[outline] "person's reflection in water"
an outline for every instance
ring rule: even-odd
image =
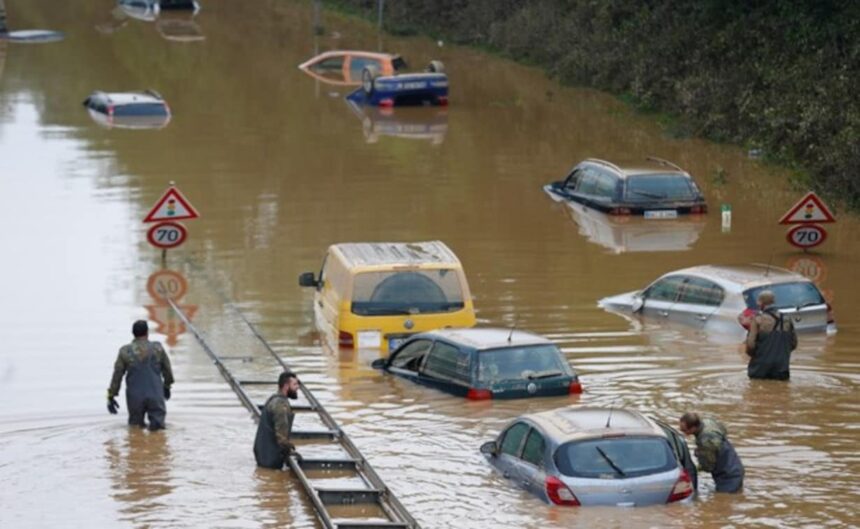
[[[302,488],[297,478],[290,472],[274,472],[268,469],[257,467],[254,476],[256,483],[257,497],[262,511],[270,514],[262,520],[261,527],[276,527],[281,528],[293,526],[296,519],[313,519],[316,515],[310,508],[305,506],[301,498]],[[292,509],[294,507],[307,511],[301,514],[294,513]]]
[[[121,513],[128,515],[129,520],[151,523],[156,522],[159,510],[167,507],[167,503],[160,499],[171,493],[175,486],[171,482],[171,458],[167,435],[163,431],[153,432],[137,429],[129,429],[126,435],[117,436],[105,442],[106,458],[109,465],[112,484],[112,496],[121,506]]]

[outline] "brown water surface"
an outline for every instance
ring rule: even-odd
[[[232,361],[238,373],[275,378],[275,365],[224,301],[232,298],[316,393],[423,527],[853,527],[858,522],[858,366],[860,290],[854,281],[860,248],[860,221],[843,213],[819,252],[799,264],[776,221],[800,194],[787,186],[786,172],[749,158],[738,148],[667,136],[650,116],[637,115],[606,94],[561,87],[537,71],[480,53],[415,38],[381,37],[365,23],[326,12],[322,36],[313,37],[311,4],[284,0],[205,1],[192,29],[206,38],[187,42],[165,38],[165,26],[120,17],[109,0],[8,2],[10,28],[45,27],[66,32],[65,41],[40,46],[0,42],[0,271],[0,477],[0,526],[317,527],[316,517],[290,474],[256,469],[251,451],[254,425],[202,350],[146,288],[147,278],[160,267],[159,254],[146,243],[141,218],[172,179],[203,214],[189,223],[190,241],[169,254],[169,265],[190,283],[181,302],[221,355],[254,359]],[[313,331],[311,293],[295,286],[298,273],[318,268],[326,247],[334,242],[443,239],[461,257],[470,280],[481,325],[516,325],[553,337],[582,376],[586,392],[580,397],[500,402],[468,402],[369,370],[373,355],[324,352]],[[690,408],[722,418],[747,468],[745,492],[738,496],[715,495],[709,476],[696,503],[639,509],[552,508],[519,491],[491,470],[476,448],[516,415],[573,403],[631,407],[671,421]],[[837,312],[838,335],[802,336],[789,383],[749,382],[737,344],[685,329],[626,320],[595,307],[603,296],[639,288],[666,271],[694,264],[753,262],[812,269]],[[553,203],[540,189],[583,158],[638,159],[654,154],[680,163],[697,178],[713,210],[702,223],[615,223]],[[295,68],[318,49],[377,48],[402,52],[416,69],[435,57],[445,61],[451,78],[450,109],[355,113],[342,99],[349,89],[320,84]],[[122,406],[118,418],[105,413],[104,398],[117,348],[129,340],[130,323],[141,316],[162,324],[155,337],[168,343],[177,379],[166,433],[128,431]],[[92,90],[125,90],[154,87],[169,101],[174,117],[164,130],[104,129],[92,121],[80,103]],[[733,226],[722,231],[719,204],[732,204]]]

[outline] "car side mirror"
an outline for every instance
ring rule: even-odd
[[[383,358],[378,358],[380,359],[375,359],[371,364],[372,369],[377,369],[381,370],[385,368],[386,366],[387,359]]]
[[[304,287],[316,287],[320,284],[315,278],[313,272],[307,272],[300,274],[298,280],[299,286]]]
[[[644,306],[645,301],[646,297],[644,291],[639,291],[632,295],[632,299],[631,308],[633,313],[637,313],[637,312],[641,311]]]
[[[498,446],[496,441],[490,441],[481,445],[480,450],[481,453],[492,456],[493,457],[497,456],[498,452]]]

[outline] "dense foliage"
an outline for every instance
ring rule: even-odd
[[[707,0],[695,1],[611,0],[387,0],[385,4],[385,28],[396,33],[429,33],[457,43],[487,47],[512,58],[544,67],[552,75],[565,83],[602,88],[626,98],[641,108],[677,115],[680,127],[692,134],[761,149],[767,157],[800,170],[810,184],[832,196],[837,195],[854,208],[860,207],[860,134],[860,3],[855,0]],[[375,18],[378,0],[335,0],[337,4]]]

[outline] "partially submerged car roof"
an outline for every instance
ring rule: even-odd
[[[440,329],[422,334],[436,336],[478,350],[483,350],[510,347],[516,347],[536,345],[552,344],[553,342],[546,338],[529,332],[502,328],[461,328],[457,329]]]
[[[351,56],[371,58],[385,61],[386,60],[392,61],[400,57],[400,55],[387,53],[358,50],[331,50],[319,54],[300,64],[299,68],[304,70],[308,68],[312,65],[320,61],[331,57],[344,56],[346,55]]]
[[[641,161],[626,163],[615,163],[600,159],[594,158],[585,159],[582,163],[589,163],[605,167],[611,169],[622,178],[626,178],[639,175],[664,175],[668,177],[678,175],[682,175],[691,178],[688,172],[677,165],[667,160],[651,156]]]
[[[348,267],[352,268],[356,267],[379,266],[395,267],[400,266],[406,267],[433,264],[448,265],[460,267],[460,261],[450,248],[441,241],[427,241],[425,242],[409,242],[343,243],[332,245],[332,250],[338,252]]]
[[[532,414],[524,415],[520,418],[529,420],[542,428],[551,438],[560,443],[569,441],[608,437],[640,435],[666,437],[666,433],[657,425],[638,412],[630,410],[616,408],[582,407],[573,406]]]
[[[164,103],[164,100],[159,93],[152,90],[144,90],[142,91],[120,92],[110,92],[97,91],[91,94],[90,98],[95,97],[99,97],[104,98],[106,103],[117,105],[123,105],[137,103]]]
[[[693,275],[709,279],[719,283],[725,287],[744,290],[765,285],[790,282],[810,282],[806,277],[786,269],[763,264],[748,264],[746,265],[704,265],[691,267],[671,272],[665,275],[683,274]]]

